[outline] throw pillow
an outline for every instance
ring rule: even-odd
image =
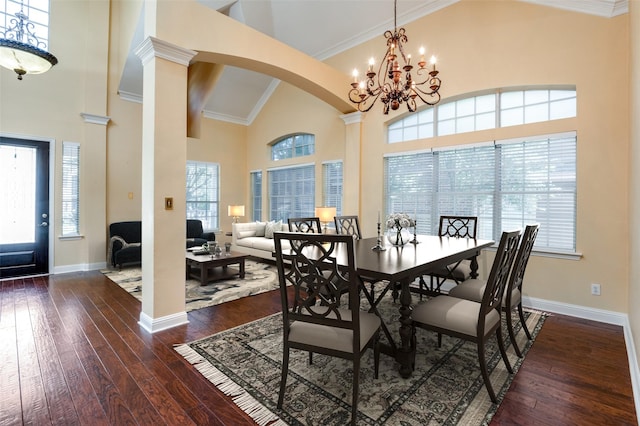
[[[265,235],[266,222],[262,222],[256,221],[256,225],[255,232],[256,232],[255,236],[258,237],[264,237]]]
[[[266,223],[265,230],[265,237],[271,239],[273,239],[273,233],[276,232],[281,231],[282,223],[282,221],[274,222],[276,221],[271,221]]]

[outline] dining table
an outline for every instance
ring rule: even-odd
[[[400,366],[399,371],[402,377],[407,378],[411,375],[415,365],[416,344],[414,330],[411,317],[412,309],[412,291],[419,291],[410,287],[411,283],[416,279],[430,272],[466,259],[471,259],[471,277],[478,277],[477,257],[483,249],[495,245],[493,240],[417,235],[414,241],[401,246],[394,246],[387,243],[380,251],[380,238],[368,238],[357,240],[354,246],[356,267],[365,295],[369,301],[372,311],[379,315],[376,307],[384,294],[375,299],[372,290],[367,290],[362,279],[387,282],[385,292],[390,289],[400,288],[399,303],[400,322],[399,329],[400,345],[396,344],[392,334],[382,318],[383,330],[389,342],[381,351],[394,357]]]

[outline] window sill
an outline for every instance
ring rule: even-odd
[[[84,239],[84,237],[85,236],[77,234],[79,235],[70,235],[60,236],[57,238],[61,241],[71,241]]]

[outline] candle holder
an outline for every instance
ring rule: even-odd
[[[377,243],[372,249],[372,250],[377,251],[385,251],[386,249],[387,248],[382,245],[381,228],[381,224],[378,220],[377,227]]]
[[[417,220],[415,220],[413,236],[413,238],[410,242],[410,243],[415,244],[421,243],[417,240],[417,233],[416,235],[417,229]]]

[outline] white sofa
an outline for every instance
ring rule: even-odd
[[[278,231],[288,231],[288,225],[278,222],[251,222],[247,223],[232,223],[232,245],[230,249],[253,256],[275,261],[273,254],[275,251],[275,243],[271,233]],[[283,246],[289,248],[288,242],[283,240]]]

